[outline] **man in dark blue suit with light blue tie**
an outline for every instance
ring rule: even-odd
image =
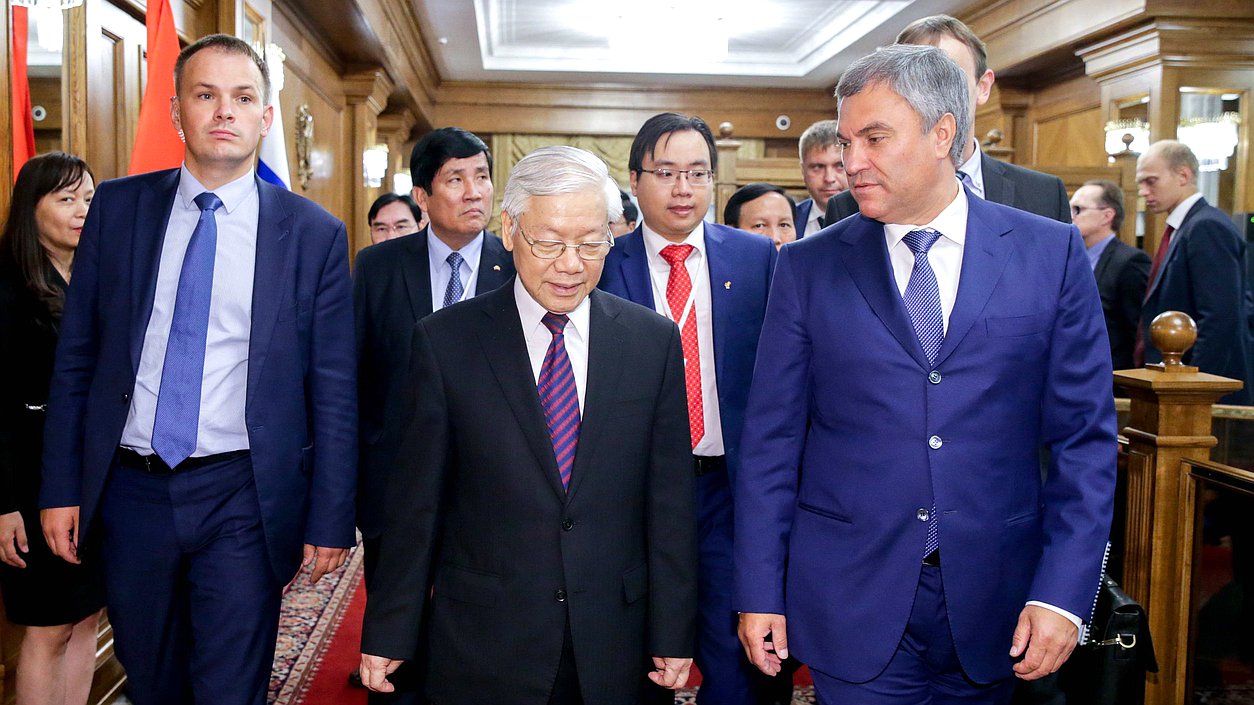
[[[618,238],[606,262],[600,288],[657,311],[679,323],[684,351],[690,429],[696,474],[699,527],[699,616],[696,661],[703,678],[697,700],[704,705],[750,705],[755,702],[752,671],[737,643],[735,630],[736,616],[731,604],[731,555],[734,514],[730,488],[739,466],[739,438],[745,423],[745,406],[776,253],[772,240],[702,220],[710,208],[717,155],[711,130],[701,118],[662,112],[646,121],[633,141],[629,157],[630,185],[638,200],[644,223],[632,233]]]
[[[735,606],[742,614],[740,632],[752,662],[772,674],[790,651],[811,668],[821,703],[1006,703],[1017,677],[1033,681],[1055,670],[1067,659],[1093,606],[1112,509],[1116,445],[1110,359],[1099,298],[1080,234],[1070,226],[973,197],[954,177],[970,128],[968,90],[962,70],[935,47],[897,45],[858,60],[843,74],[837,89],[844,165],[862,214],[781,249],[750,397],[736,489]],[[1042,481],[1040,449],[1050,450],[1049,478]]]
[[[185,48],[176,64],[171,116],[187,143],[183,167],[106,182],[100,186],[86,222],[65,309],[50,396],[41,503],[45,538],[60,557],[78,563],[80,552],[100,557],[117,654],[128,674],[128,694],[135,705],[165,705],[198,702],[264,705],[276,638],[281,589],[303,566],[312,564],[312,581],[341,566],[354,540],[356,401],[352,305],[345,226],[318,205],[257,179],[253,167],[257,147],[272,121],[266,66],[248,44],[234,37],[213,34]]]

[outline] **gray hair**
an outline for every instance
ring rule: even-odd
[[[568,146],[551,146],[538,149],[523,157],[512,169],[502,196],[502,211],[508,213],[515,224],[525,212],[530,198],[534,196],[549,196],[594,191],[600,193],[606,206],[607,215],[606,224],[622,217],[623,206],[618,186],[609,175],[607,166],[600,158],[585,150]]]
[[[853,63],[840,78],[835,94],[838,100],[838,112],[845,98],[859,93],[873,85],[882,84],[905,99],[922,119],[924,132],[931,130],[947,112],[955,118],[955,135],[950,151],[950,158],[956,168],[962,164],[962,154],[971,136],[971,100],[966,77],[958,65],[936,47],[922,45],[893,45],[883,47]]]
[[[799,158],[804,162],[807,155],[810,151],[839,145],[838,124],[837,120],[823,120],[810,125],[802,134],[799,140]]]

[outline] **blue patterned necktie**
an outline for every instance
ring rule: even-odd
[[[928,252],[941,235],[937,230],[928,228],[910,231],[903,240],[914,255],[915,261],[903,298],[908,313],[915,329],[916,334],[929,362],[934,364],[944,338],[944,322],[939,289],[935,273],[928,260]],[[924,557],[939,549],[937,510],[934,502],[929,515]]]
[[[201,213],[187,246],[180,272],[175,302],[162,371],[152,438],[153,451],[170,467],[176,466],[192,454],[196,447],[217,236],[215,211],[224,204],[215,194],[206,191],[194,199]]]
[[[576,385],[573,370],[564,345],[564,329],[568,321],[567,315],[546,313],[542,320],[552,337],[541,367],[537,388],[542,408],[544,412],[563,488],[568,490],[577,446],[581,419]]]
[[[444,296],[443,306],[446,307],[458,302],[462,299],[464,292],[463,284],[461,280],[460,267],[463,259],[459,252],[451,252],[446,259],[451,271],[450,278]]]

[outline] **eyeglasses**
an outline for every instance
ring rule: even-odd
[[[551,260],[561,257],[567,249],[574,249],[579,257],[586,261],[597,261],[605,259],[613,245],[613,238],[607,231],[606,235],[607,241],[587,242],[572,245],[558,240],[535,240],[528,236],[526,232],[519,228],[519,232],[530,247],[532,254],[538,258]]]
[[[651,174],[661,183],[667,185],[673,185],[681,175],[686,175],[688,180],[689,184],[700,186],[709,185],[712,181],[713,171],[709,169],[676,170],[665,168],[659,169],[640,169],[641,172]]]
[[[1078,216],[1083,212],[1087,210],[1106,210],[1110,208],[1106,207],[1088,207],[1084,206],[1072,205],[1070,209],[1073,216]]]
[[[380,235],[392,234],[401,235],[411,234],[417,231],[417,224],[412,222],[403,222],[390,225],[381,223],[372,224],[370,228],[372,233]]]

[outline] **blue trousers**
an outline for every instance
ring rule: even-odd
[[[811,669],[819,705],[959,705],[1006,705],[1014,694],[1015,678],[1010,678],[991,684],[976,684],[966,677],[957,656],[949,626],[940,567],[923,566],[913,608],[900,644],[885,670],[872,680],[864,683],[851,683]]]
[[[115,651],[128,676],[128,695],[135,705],[265,705],[275,648],[282,585],[275,577],[269,561],[250,457],[246,455],[173,475],[156,475],[114,464],[101,503],[102,554],[108,612],[115,634]]]

